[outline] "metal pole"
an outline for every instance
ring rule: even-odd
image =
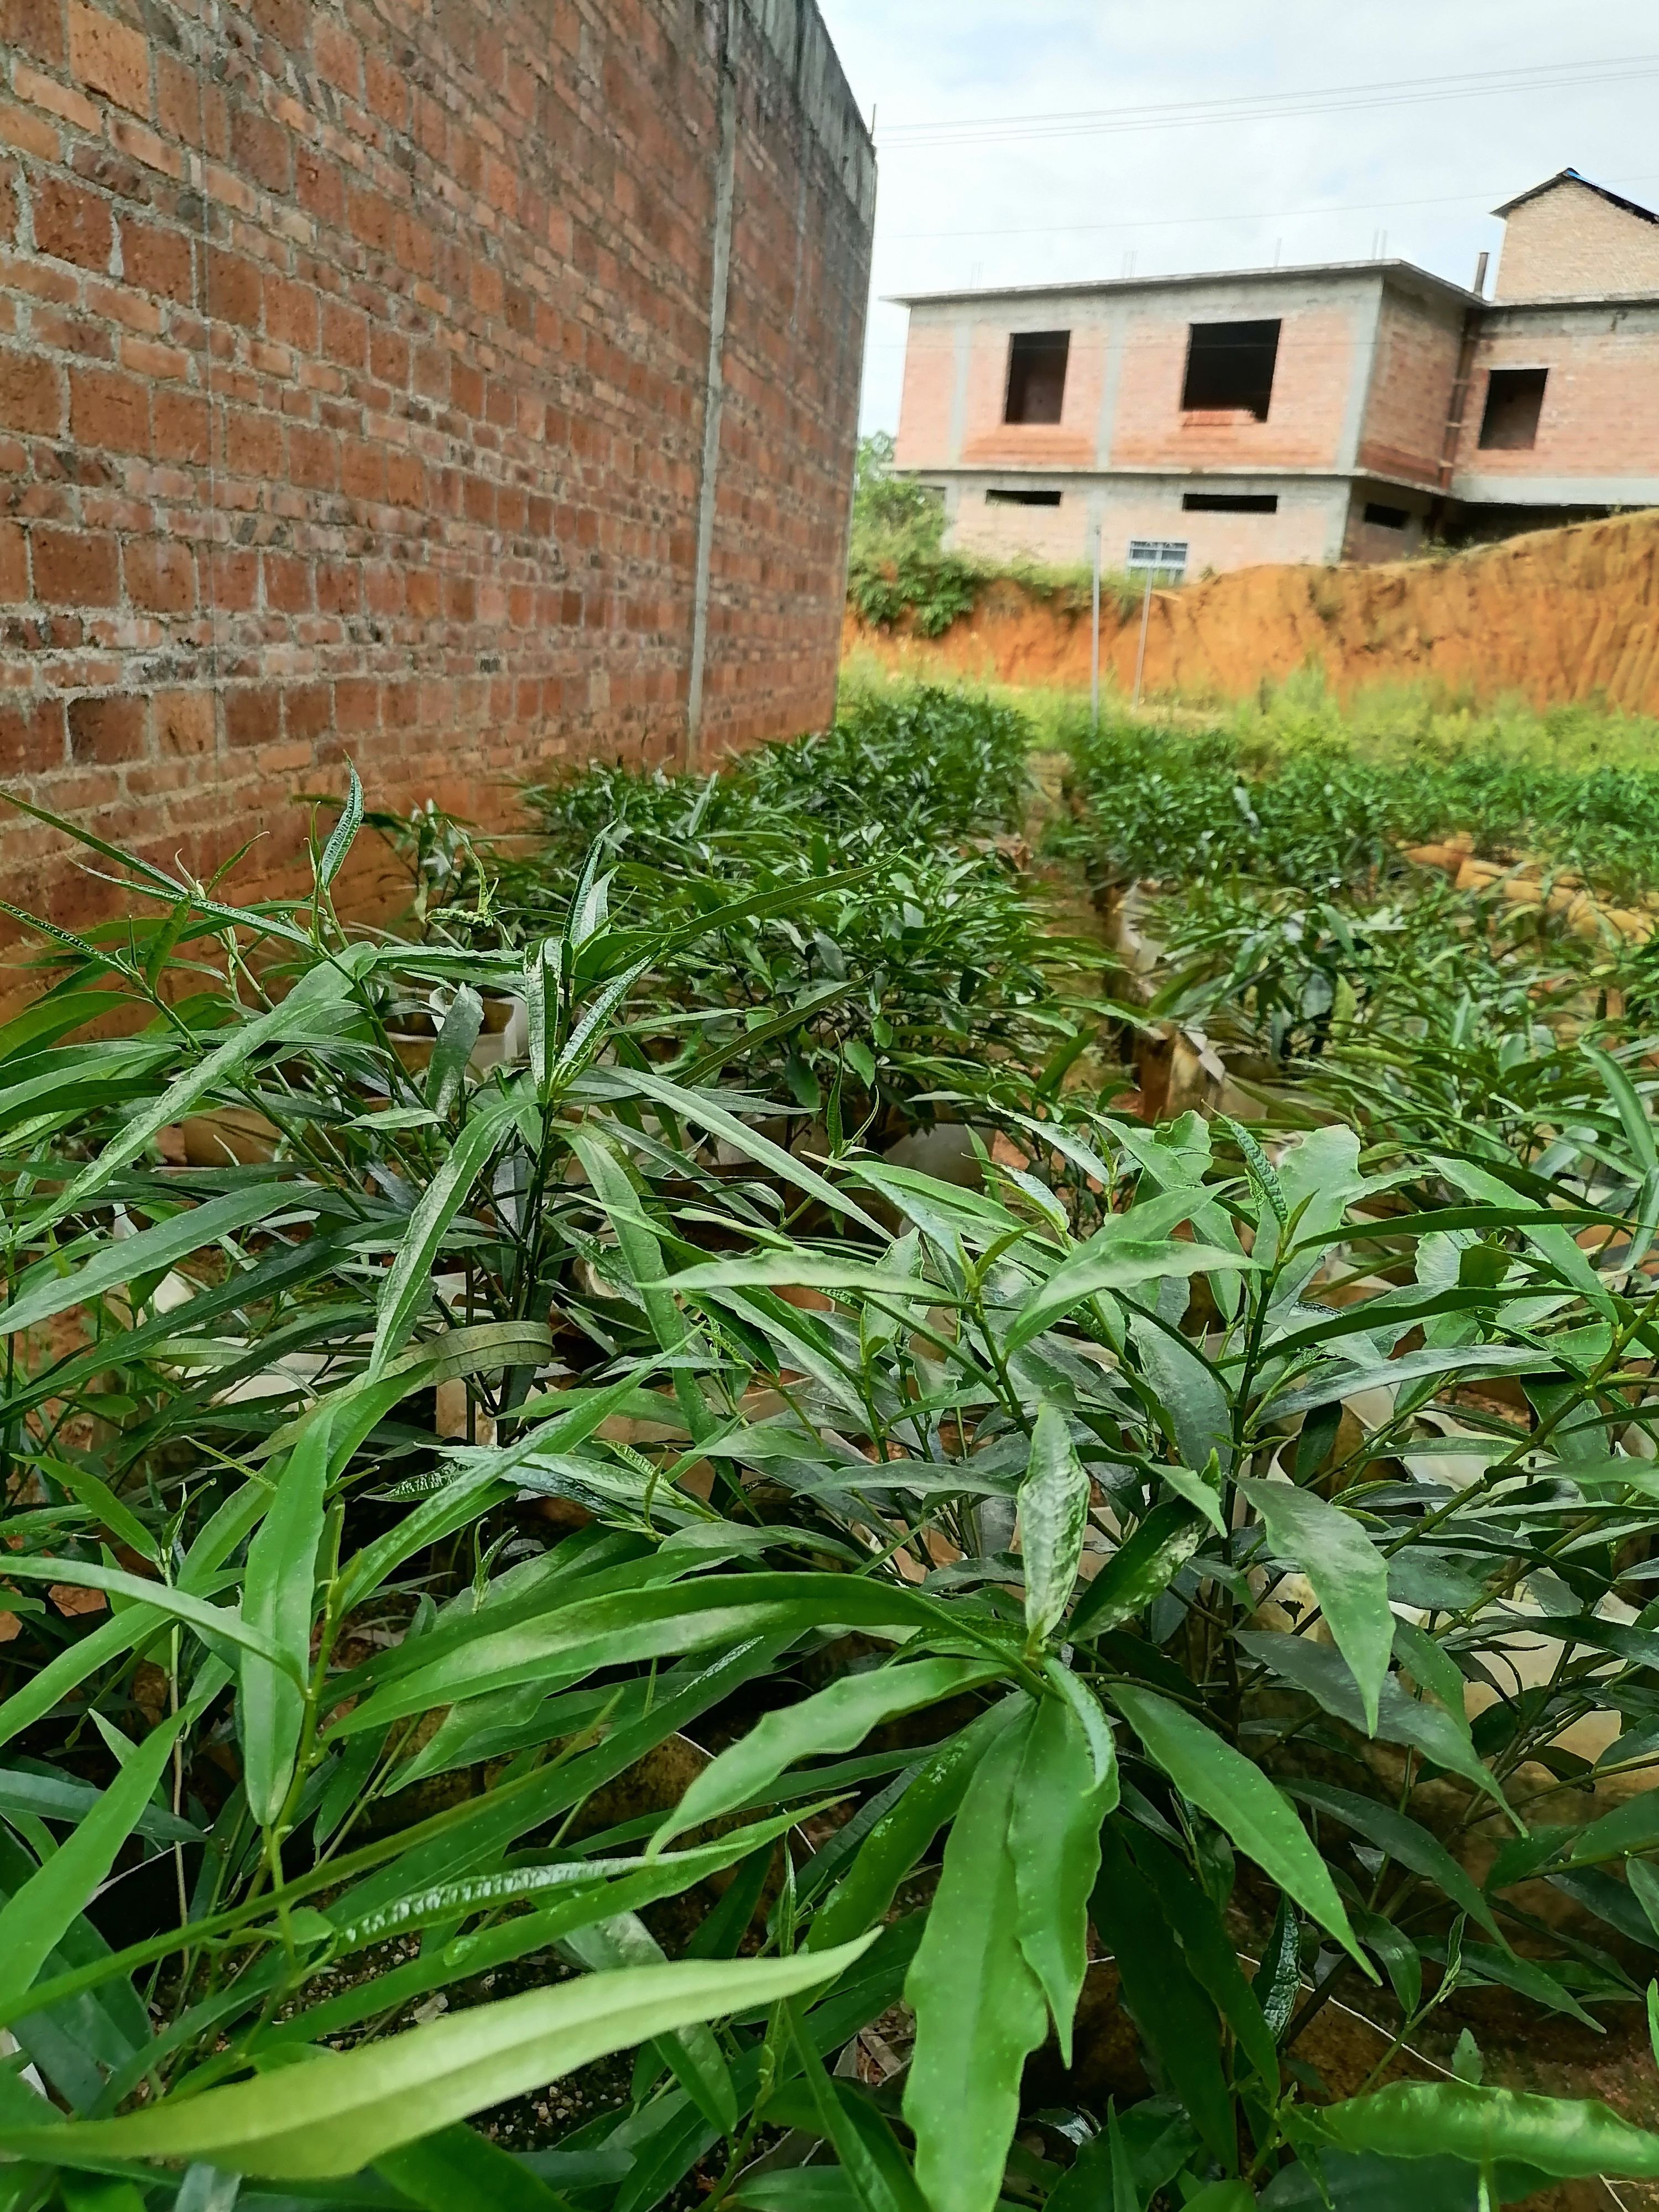
[[[1136,669],[1133,698],[1133,705],[1137,711],[1141,704],[1152,591],[1153,572],[1149,567],[1146,575]]]
[[[1101,721],[1101,620],[1103,522],[1097,517],[1095,526],[1092,590],[1091,715],[1093,730],[1098,733]]]

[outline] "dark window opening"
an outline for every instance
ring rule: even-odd
[[[1004,421],[1011,424],[1058,424],[1061,420],[1069,354],[1070,331],[1017,333],[1012,338]]]
[[[1369,525],[1396,531],[1406,531],[1413,519],[1408,510],[1380,502],[1367,502],[1364,509],[1364,521]]]
[[[1182,406],[1187,412],[1247,411],[1260,422],[1268,419],[1282,322],[1273,320],[1191,325]]]
[[[1057,508],[1061,505],[1062,493],[1057,489],[991,488],[986,491],[987,503],[1034,507]]]
[[[1495,369],[1491,372],[1479,444],[1481,449],[1529,450],[1535,447],[1548,371],[1538,369]]]
[[[1278,513],[1279,501],[1277,495],[1261,495],[1194,492],[1184,494],[1182,501],[1183,510],[1191,513],[1218,513],[1271,514]]]

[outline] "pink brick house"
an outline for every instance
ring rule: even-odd
[[[913,297],[896,465],[942,493],[957,548],[1069,563],[1089,558],[1098,523],[1109,568],[1152,562],[1195,574],[1271,562],[1388,561],[1415,550],[1428,535],[1461,541],[1659,502],[1659,216],[1567,171],[1500,208],[1507,233],[1492,299],[1396,260]]]

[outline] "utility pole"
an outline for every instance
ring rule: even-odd
[[[1133,697],[1133,707],[1138,710],[1141,704],[1148,637],[1154,570],[1149,566],[1146,573],[1136,668]]]
[[[1101,631],[1103,521],[1097,515],[1095,522],[1092,576],[1091,714],[1093,730],[1097,735],[1101,726]]]

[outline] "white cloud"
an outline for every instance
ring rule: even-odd
[[[861,106],[877,106],[882,186],[864,410],[866,428],[895,425],[907,319],[882,294],[1119,276],[1130,253],[1139,274],[1367,258],[1386,229],[1387,251],[1468,283],[1479,250],[1500,242],[1491,207],[1568,165],[1648,204],[1659,204],[1659,159],[1650,123],[1659,84],[1659,22],[1650,0],[1605,0],[1593,11],[1565,11],[1553,0],[1395,0],[1357,8],[1311,0],[1188,0],[1180,7],[1126,0],[818,0]],[[1558,66],[1566,74],[1534,89],[1237,122],[988,143],[907,148],[889,125],[1238,97]],[[1588,61],[1649,54],[1650,74],[1624,70],[1599,83],[1571,81]]]

